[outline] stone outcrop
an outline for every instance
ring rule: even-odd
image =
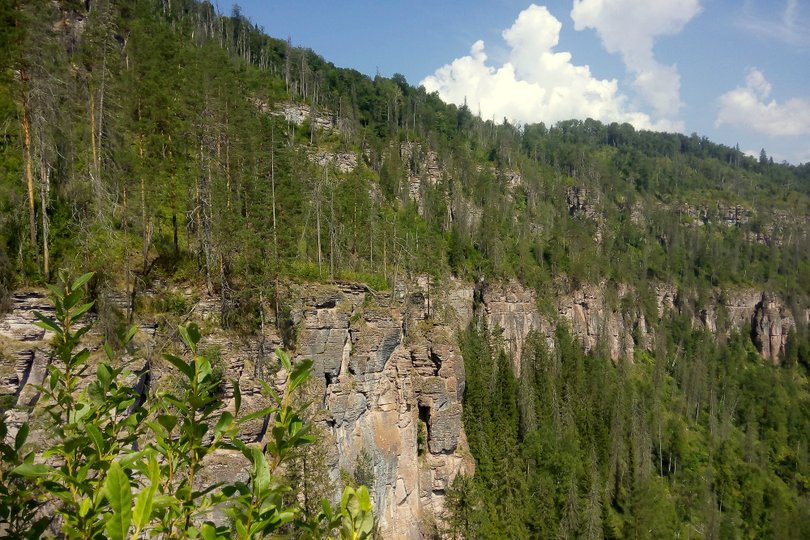
[[[637,314],[624,314],[614,307],[607,306],[603,292],[603,287],[593,286],[585,286],[561,297],[558,306],[558,314],[562,320],[568,321],[574,334],[579,340],[586,351],[594,349],[600,341],[604,341],[607,346],[610,356],[614,361],[623,356],[633,357],[635,346],[632,334],[633,322],[639,320],[642,327],[646,330],[646,322],[643,317]]]
[[[570,216],[591,220],[596,224],[596,229],[594,237],[596,243],[601,243],[605,226],[604,219],[599,210],[600,201],[598,195],[588,188],[576,186],[570,186],[565,188],[565,201]]]
[[[55,311],[41,292],[27,291],[13,294],[11,301],[11,311],[0,319],[0,386],[0,408],[9,407],[28,407],[34,404],[39,396],[35,387],[42,382],[46,373],[49,356],[48,340],[52,337],[51,333],[35,325],[35,311],[51,317]],[[25,419],[15,418],[13,424],[21,424]]]
[[[463,361],[455,343],[454,329],[464,321],[443,322],[426,314],[424,303],[411,303],[412,294],[391,305],[376,298],[362,285],[303,285],[296,291],[290,319],[297,331],[294,359],[313,358],[315,371],[308,392],[315,397],[315,422],[320,426],[330,475],[339,490],[342,470],[354,472],[361,454],[370,456],[374,481],[370,488],[382,538],[422,538],[421,524],[442,520],[445,491],[459,472],[472,473],[474,466],[468,450],[461,417],[465,379]],[[50,358],[49,334],[34,325],[34,311],[53,313],[43,291],[24,291],[13,296],[11,311],[0,318],[0,396],[12,437],[40,400],[35,386],[43,381]],[[199,345],[226,380],[239,380],[243,413],[249,413],[270,404],[262,392],[262,381],[280,389],[286,377],[273,352],[283,342],[271,323],[251,339],[242,339],[217,329],[219,306],[215,299],[204,298],[191,305],[191,315],[207,329]],[[142,354],[154,356],[130,358],[131,384],[143,395],[173,383],[174,372],[157,357],[155,341],[172,342],[171,335],[159,333],[151,321],[143,321],[137,338]],[[213,482],[224,476],[245,479],[245,463],[238,452],[221,451],[208,456],[200,482]],[[247,443],[263,443],[268,436],[266,422],[259,418],[244,425],[239,436]],[[455,297],[463,318],[472,317],[471,289]],[[226,409],[234,410],[233,384],[224,383],[221,392]],[[99,355],[100,336],[91,332],[87,337],[92,363]],[[189,291],[177,289],[169,292],[190,297]],[[42,438],[34,425],[31,440]],[[214,519],[223,519],[214,511]]]
[[[312,125],[317,129],[329,131],[337,129],[340,123],[335,114],[330,111],[320,109],[303,104],[294,102],[283,102],[274,107],[262,98],[253,98],[254,105],[259,112],[283,117],[286,121],[298,126],[309,120]]]
[[[750,212],[740,205],[734,205],[726,206],[718,204],[717,210],[718,214],[718,220],[728,226],[738,226],[747,223],[750,219]]]
[[[519,171],[517,171],[510,169],[506,169],[508,170],[503,171],[503,177],[508,188],[512,190],[517,189],[523,185],[523,180],[522,176]]]
[[[777,299],[765,293],[756,305],[753,317],[753,323],[752,336],[754,336],[755,343],[765,357],[775,363],[779,361],[780,354],[784,352],[788,334],[791,328],[795,327],[795,322],[792,315],[788,313],[784,305]]]
[[[296,286],[289,318],[294,332],[294,358],[313,358],[313,380],[308,389],[322,437],[329,474],[339,490],[342,470],[352,473],[363,459],[368,459],[373,473],[371,492],[382,538],[421,538],[421,524],[443,518],[446,490],[458,474],[470,474],[474,470],[462,424],[462,401],[465,384],[464,364],[457,345],[456,333],[474,321],[485,322],[512,355],[515,373],[520,374],[522,349],[531,332],[538,332],[553,349],[556,323],[564,322],[587,351],[603,343],[612,358],[631,357],[638,348],[652,348],[654,324],[645,318],[678,310],[691,315],[693,323],[719,334],[735,330],[749,332],[765,358],[776,363],[785,347],[788,331],[797,324],[792,313],[778,297],[751,289],[717,292],[697,308],[698,302],[663,283],[653,289],[658,314],[642,314],[632,290],[620,286],[608,301],[604,285],[583,285],[572,290],[558,283],[555,304],[540,309],[535,292],[513,281],[473,284],[450,278],[438,283],[424,276],[397,287],[391,297],[380,298],[364,286],[346,283]],[[34,324],[34,311],[53,313],[42,291],[18,291],[12,298],[12,310],[0,318],[0,396],[12,437],[40,400],[36,387],[43,381],[50,359],[49,334]],[[207,297],[195,301],[194,291],[158,285],[168,292],[186,297],[193,317],[207,329],[199,347],[212,358],[226,380],[238,380],[246,414],[269,404],[261,390],[263,381],[279,389],[287,377],[272,352],[283,343],[273,324],[265,324],[260,332],[246,340],[218,330],[219,301]],[[131,384],[144,395],[172,382],[173,373],[156,355],[173,338],[153,321],[144,320],[137,338],[141,356],[130,358]],[[237,452],[219,452],[207,457],[202,482],[224,477],[244,478],[246,465]],[[245,425],[240,436],[247,442],[261,443],[268,437],[266,424],[261,418]],[[226,408],[234,409],[233,385],[225,383],[221,391]],[[97,358],[101,338],[91,332],[88,343]],[[114,293],[107,302],[117,304]],[[810,310],[802,312],[806,323]]]
[[[422,185],[438,186],[442,179],[442,170],[437,152],[424,148],[421,144],[414,142],[402,142],[400,146],[400,158],[405,168],[408,181],[408,194],[410,199],[417,203],[418,208],[422,209]]]
[[[445,491],[459,471],[471,469],[461,422],[461,403],[464,386],[463,361],[455,345],[451,326],[425,319],[422,304],[413,309],[407,304],[389,308],[369,301],[359,288],[349,286],[333,287],[317,286],[302,295],[303,301],[292,313],[299,326],[297,355],[314,359],[314,373],[324,386],[325,428],[336,443],[338,468],[353,471],[362,452],[370,454],[374,472],[374,485],[370,486],[383,538],[420,538],[419,523],[442,516]],[[427,433],[426,448],[418,448],[420,424]]]
[[[593,194],[587,188],[575,186],[568,186],[565,191],[565,196],[566,202],[570,215],[574,216],[578,215],[582,215],[590,219],[595,219],[599,216],[596,207],[598,203],[594,198]]]
[[[541,314],[538,309],[535,292],[513,282],[505,284],[489,284],[481,292],[481,313],[491,330],[499,330],[505,347],[512,355],[515,372],[520,373],[521,351],[530,332],[538,332],[544,336],[550,349],[554,347],[554,329],[558,321],[567,324],[586,352],[603,343],[614,362],[623,356],[632,359],[637,348],[650,349],[654,343],[653,324],[638,307],[630,310],[620,308],[621,303],[637,306],[633,291],[625,287],[619,287],[616,305],[610,305],[605,299],[605,285],[585,285],[568,292],[557,292],[556,315]],[[715,294],[705,307],[697,308],[678,296],[678,291],[670,286],[661,284],[654,289],[659,319],[669,312],[684,310],[691,314],[693,326],[704,328],[711,333],[727,335],[731,331],[749,332],[764,358],[777,364],[785,348],[788,332],[797,325],[794,316],[781,299],[754,289],[742,289]],[[621,300],[629,295],[626,302]]]
[[[358,157],[356,153],[352,152],[331,152],[319,150],[309,154],[309,159],[323,168],[330,165],[342,173],[347,173],[355,170],[358,165]]]
[[[526,339],[532,331],[538,331],[550,334],[551,330],[538,311],[535,292],[525,288],[515,282],[501,284],[495,284],[484,287],[481,293],[483,312],[488,328],[492,331],[501,330],[501,335],[506,348],[511,355],[515,373],[520,373],[522,352]]]

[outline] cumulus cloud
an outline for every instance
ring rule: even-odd
[[[510,50],[508,61],[497,68],[489,63],[483,40],[475,42],[468,54],[438,69],[420,83],[430,92],[436,91],[444,100],[458,104],[467,102],[474,111],[479,108],[484,118],[504,118],[525,122],[545,122],[550,123],[573,118],[592,118],[606,122],[629,122],[639,129],[682,130],[682,125],[663,120],[655,122],[645,113],[628,110],[627,98],[618,91],[617,81],[594,78],[587,65],[574,65],[570,52],[555,52],[562,25],[545,7],[533,4],[521,13],[511,27],[503,31],[502,35]]]
[[[744,87],[738,87],[720,96],[719,101],[719,108],[715,123],[716,126],[729,125],[754,131],[771,136],[793,136],[810,134],[810,101],[796,97],[780,103],[770,97],[772,87],[760,70],[751,67],[747,73]]]
[[[574,0],[571,16],[574,21],[576,30],[593,29],[598,33],[607,52],[620,54],[627,70],[635,77],[633,85],[639,95],[654,109],[659,118],[675,118],[681,106],[680,93],[680,77],[676,66],[663,65],[656,60],[653,51],[654,39],[659,36],[678,34],[688,22],[702,10],[698,0]]]

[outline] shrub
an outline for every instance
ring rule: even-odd
[[[82,319],[93,303],[83,303],[83,288],[92,273],[71,281],[60,271],[60,284],[50,287],[56,317],[50,318],[37,313],[38,325],[54,333],[54,359],[40,389],[47,406],[50,446],[40,453],[24,453],[29,427],[24,423],[12,445],[0,444],[0,530],[9,538],[36,538],[42,535],[51,520],[43,511],[56,517],[51,525],[63,537],[124,539],[145,537],[222,539],[229,538],[253,539],[294,529],[304,538],[336,537],[357,539],[370,538],[374,522],[367,488],[345,489],[340,507],[334,511],[326,500],[317,514],[308,516],[297,503],[285,504],[283,495],[288,489],[276,472],[297,448],[313,443],[309,425],[302,420],[303,409],[292,408],[292,396],[310,375],[312,363],[310,359],[293,364],[286,352],[276,351],[289,377],[281,395],[266,387],[273,401],[269,407],[240,417],[241,394],[234,380],[235,413],[228,412],[216,390],[221,385],[210,360],[198,348],[200,329],[193,323],[178,327],[189,354],[188,361],[168,353],[164,358],[178,370],[183,384],[169,392],[161,392],[147,402],[124,382],[128,372],[118,353],[130,347],[136,326],[121,334],[120,349],[104,345],[105,361],[99,362],[91,382],[82,389],[80,383],[89,369],[90,350],[81,347],[82,336],[91,329]],[[240,450],[249,463],[249,479],[245,482],[227,480],[201,489],[195,481],[202,469],[203,458],[218,449]],[[272,439],[264,449],[243,443],[238,437],[241,424],[260,417],[270,417]],[[213,507],[219,507],[231,518],[231,526],[219,525],[205,519]],[[0,419],[0,437],[5,438],[6,425]]]

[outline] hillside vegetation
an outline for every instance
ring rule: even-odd
[[[280,327],[290,304],[291,281],[362,281],[374,291],[392,290],[399,282],[427,274],[435,288],[452,276],[472,283],[514,280],[536,291],[541,305],[559,292],[594,283],[609,296],[621,288],[632,290],[640,308],[654,312],[653,290],[663,282],[679,290],[678,312],[659,322],[653,349],[616,365],[598,348],[586,355],[561,325],[552,351],[539,337],[528,345],[519,377],[501,350],[496,330],[473,325],[461,338],[468,378],[464,407],[465,428],[478,466],[475,477],[460,477],[453,491],[451,532],[469,537],[706,538],[800,537],[810,535],[809,395],[810,346],[804,309],[810,305],[810,164],[773,163],[764,149],[758,159],[698,135],[638,131],[628,124],[605,124],[591,119],[523,125],[480,118],[473,109],[447,104],[399,76],[375,78],[333,65],[316,53],[268,36],[238,11],[220,16],[210,3],[191,0],[73,1],[0,2],[0,310],[16,288],[47,284],[58,268],[94,273],[92,294],[124,290],[125,310],[97,311],[111,326],[150,310],[171,309],[171,298],[145,301],[143,293],[157,280],[190,286],[220,298],[222,327],[249,336],[266,321],[262,301],[274,306],[272,317]],[[765,365],[748,334],[719,339],[691,326],[691,316],[724,291],[749,286],[778,295],[794,313],[795,323],[779,366]]]

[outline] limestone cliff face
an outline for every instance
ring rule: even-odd
[[[324,426],[336,443],[336,469],[353,470],[362,451],[370,454],[374,472],[372,491],[382,536],[386,538],[420,538],[420,524],[442,516],[445,491],[459,471],[472,469],[461,422],[461,403],[464,387],[463,361],[456,347],[451,326],[426,320],[423,307],[406,302],[390,307],[369,299],[363,289],[349,285],[340,287],[307,287],[292,314],[299,330],[296,351],[299,356],[313,358],[315,378],[323,385],[323,403],[327,416]],[[420,428],[427,432],[423,448],[418,442]]]
[[[756,344],[764,356],[774,362],[778,362],[779,355],[784,352],[788,333],[796,324],[793,317],[780,300],[769,295],[762,295],[761,300],[755,306],[752,334]]]
[[[524,288],[516,282],[485,286],[481,292],[483,316],[490,330],[501,329],[503,342],[512,358],[514,371],[517,375],[521,370],[521,364],[522,350],[526,339],[532,330],[549,334],[553,332],[545,319],[540,316],[534,291]]]
[[[396,289],[391,296],[379,297],[361,285],[343,284],[329,285],[313,284],[294,287],[290,321],[294,356],[314,360],[314,376],[310,391],[327,454],[329,473],[340,489],[340,471],[354,472],[362,456],[370,461],[374,480],[370,487],[382,538],[421,538],[426,523],[442,521],[446,490],[457,474],[474,471],[462,424],[462,401],[465,383],[464,365],[457,344],[457,332],[476,319],[501,332],[502,343],[513,355],[515,372],[520,373],[522,349],[530,332],[540,332],[553,348],[554,328],[559,321],[567,324],[586,350],[604,343],[613,359],[632,356],[637,348],[652,348],[654,325],[634,302],[634,291],[620,287],[608,301],[604,285],[584,285],[565,293],[560,286],[554,305],[539,310],[536,293],[514,282],[474,284],[452,279],[436,284],[423,277]],[[35,310],[48,313],[51,309],[42,291],[18,291],[13,298],[12,310],[0,318],[0,396],[13,435],[39,401],[36,385],[43,381],[50,355],[47,332],[33,325]],[[764,358],[776,362],[784,349],[788,332],[796,323],[794,315],[779,298],[750,288],[713,294],[699,310],[694,299],[682,298],[676,289],[661,283],[654,291],[658,319],[674,309],[690,314],[695,325],[719,334],[735,329],[751,333]],[[262,380],[279,388],[286,378],[272,352],[283,343],[273,324],[267,323],[257,335],[243,339],[218,329],[219,304],[210,297],[195,301],[193,290],[162,288],[187,299],[193,317],[206,329],[201,348],[219,357],[225,378],[239,380],[244,411],[250,412],[268,404],[261,392]],[[145,395],[171,382],[172,373],[159,360],[159,353],[176,339],[170,326],[143,319],[137,340],[142,352],[132,360],[132,385]],[[208,458],[203,481],[246,476],[245,464],[238,454],[222,452]],[[261,444],[267,436],[265,423],[259,419],[244,427],[244,441]],[[223,390],[226,407],[233,407],[232,386],[227,383]],[[89,347],[97,349],[102,337],[89,334]],[[161,290],[145,291],[144,296],[161,294]],[[114,293],[106,301],[116,304]],[[807,322],[810,311],[801,314]]]
[[[619,286],[617,302],[607,302],[604,285],[584,285],[570,292],[557,292],[556,297],[556,313],[552,315],[539,312],[535,292],[514,282],[490,284],[482,288],[480,311],[490,329],[501,328],[504,345],[512,354],[515,372],[520,373],[521,350],[529,333],[533,331],[543,334],[550,347],[554,345],[553,334],[557,321],[567,324],[585,350],[592,350],[599,342],[604,343],[613,361],[623,357],[632,358],[636,348],[648,349],[652,347],[654,321],[650,321],[637,305],[633,290]],[[678,298],[678,290],[661,283],[655,291],[659,319],[671,311],[681,311],[691,315],[693,326],[706,328],[711,333],[727,335],[731,331],[749,332],[764,358],[776,364],[784,351],[789,330],[796,326],[795,316],[780,298],[752,289],[742,289],[721,293],[716,291],[703,308],[685,305],[690,300]],[[806,309],[800,316],[806,323],[810,319]],[[618,308],[620,304],[635,306],[631,310]]]
[[[397,299],[377,299],[363,287],[352,285],[307,285],[297,289],[291,315],[296,334],[294,352],[296,357],[314,359],[314,375],[310,392],[316,399],[313,408],[322,410],[316,417],[323,433],[330,475],[340,489],[340,470],[355,471],[361,453],[370,457],[374,480],[370,487],[382,538],[422,538],[425,524],[442,520],[445,491],[459,472],[472,473],[473,466],[461,423],[462,401],[465,381],[463,361],[457,349],[452,323],[426,317],[425,305],[407,296]],[[40,398],[34,386],[43,380],[50,357],[47,333],[33,325],[35,310],[47,313],[51,308],[41,291],[17,292],[11,312],[0,318],[0,391],[13,435]],[[217,329],[218,303],[210,298],[194,303],[192,314],[206,330],[200,348],[218,357],[225,378],[239,380],[244,411],[249,412],[269,404],[261,392],[261,380],[279,388],[285,379],[272,351],[283,342],[271,323],[251,339],[241,339]],[[172,371],[163,367],[156,352],[172,340],[170,328],[156,333],[157,324],[145,321],[138,339],[143,355],[152,356],[149,369],[145,358],[134,359],[132,384],[145,394],[171,383]],[[245,477],[245,464],[238,453],[220,452],[208,458],[203,482],[223,477]],[[265,423],[259,420],[246,425],[241,437],[248,443],[262,443],[267,435]],[[233,407],[232,385],[226,384],[223,390],[226,407]],[[88,346],[98,348],[100,336],[90,335]],[[465,308],[471,311],[471,297]]]

